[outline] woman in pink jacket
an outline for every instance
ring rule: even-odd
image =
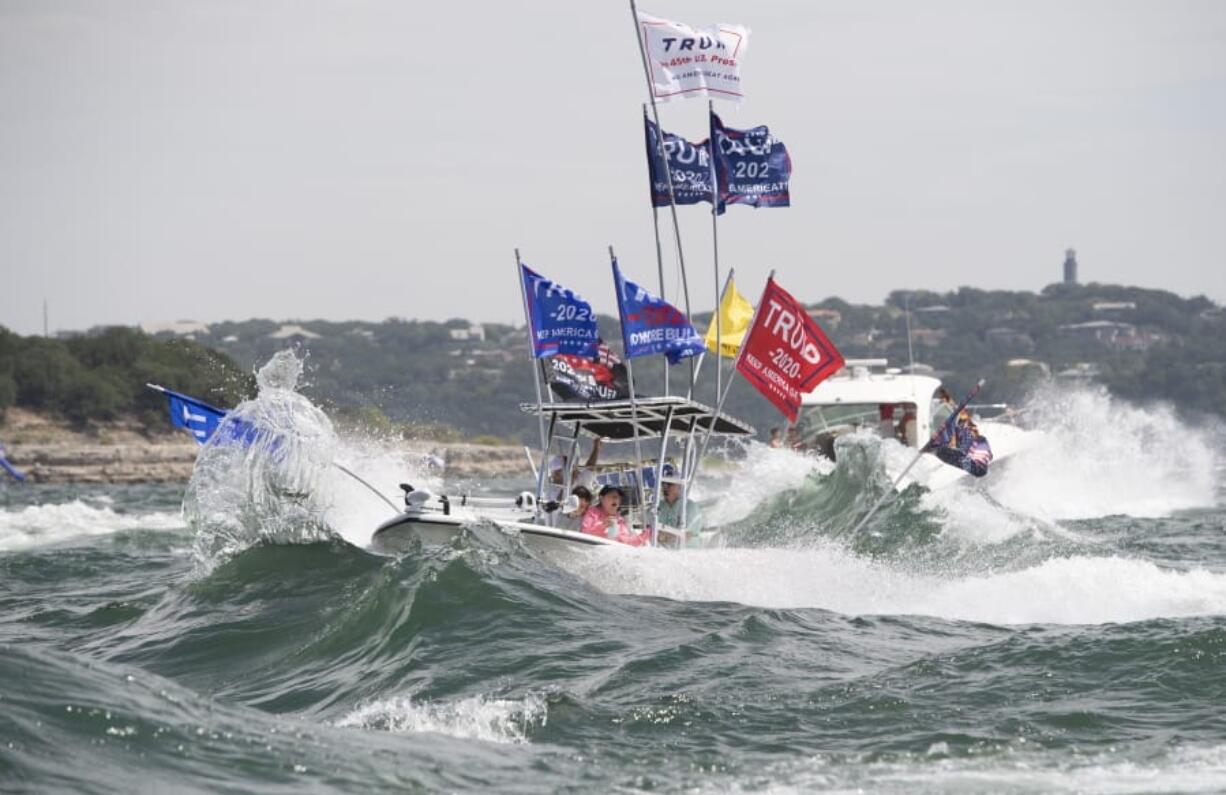
[[[607,485],[600,490],[598,502],[584,514],[580,529],[584,533],[605,537],[633,546],[638,546],[644,543],[645,537],[634,532],[619,511],[624,494],[619,486]]]

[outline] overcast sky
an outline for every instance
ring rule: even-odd
[[[619,1],[493,3],[364,1],[0,0],[0,324],[24,334],[42,331],[42,299],[49,300],[51,330],[171,320],[451,318],[521,322],[512,248],[542,273],[578,290],[602,313],[616,311],[605,246],[614,244],[628,277],[654,285],[656,268],[640,113],[646,92],[628,3]],[[1226,1],[1069,0],[880,2],[644,0],[643,11],[697,25],[740,23],[752,29],[742,71],[747,98],[739,108],[717,101],[726,124],[767,125],[787,144],[794,164],[790,209],[731,208],[719,223],[721,264],[736,267],[741,289],[754,300],[769,269],[797,298],[880,302],[891,288],[1037,290],[1059,278],[1065,247],[1077,248],[1082,280],[1158,287],[1226,302]],[[713,297],[710,214],[704,205],[679,209],[695,309],[710,309]],[[665,128],[698,141],[706,135],[705,99],[661,106]]]

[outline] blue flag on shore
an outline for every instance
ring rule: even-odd
[[[765,125],[743,130],[724,127],[718,115],[712,113],[710,117],[711,133],[720,201],[718,211],[722,212],[725,204],[745,204],[757,207],[782,207],[790,205],[789,185],[792,168],[790,158],[783,142],[773,136]]]
[[[25,474],[16,469],[6,458],[4,445],[0,442],[0,469],[19,482],[25,481]]]
[[[540,275],[521,262],[520,267],[526,301],[532,349],[535,358],[567,354],[595,358],[598,339],[596,317],[589,304],[572,291]]]
[[[665,159],[660,156],[660,130],[652,120],[644,117],[651,197],[654,207],[670,206],[669,177],[671,171],[673,196],[677,205],[689,205],[712,201],[712,173],[708,141],[692,143],[677,135],[664,131],[663,136]],[[668,169],[664,168],[666,158]]]
[[[615,258],[612,263],[625,351],[628,358],[664,353],[671,365],[705,351],[705,342],[681,311],[623,276]]]

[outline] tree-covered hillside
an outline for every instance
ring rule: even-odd
[[[230,404],[253,390],[253,378],[224,354],[189,340],[152,338],[132,328],[112,327],[93,334],[62,339],[18,336],[0,326],[0,418],[9,405],[58,414],[82,426],[91,420],[106,421],[122,415],[137,416],[152,433],[168,431],[165,398],[144,386],[147,382],[175,388],[224,405]]]
[[[1072,285],[1056,284],[1038,293],[962,289],[947,293],[894,291],[882,306],[853,305],[834,297],[811,306],[814,316],[848,358],[885,357],[895,366],[908,366],[907,324],[909,315],[914,362],[935,369],[955,391],[963,391],[980,376],[989,379],[982,398],[988,401],[1018,401],[1038,378],[1056,377],[1098,381],[1128,399],[1166,399],[1189,411],[1226,414],[1226,312],[1204,297],[1186,299],[1164,291],[1098,284]],[[215,324],[200,341],[225,352],[249,369],[289,343],[308,351],[308,394],[331,406],[376,409],[394,421],[452,428],[463,434],[529,439],[536,428],[518,409],[518,403],[535,399],[524,328],[459,319],[441,323],[397,320],[338,323],[300,321],[293,325],[264,321]],[[764,429],[781,423],[779,415],[741,379],[736,380],[725,409]],[[656,357],[634,362],[639,393],[661,394],[663,361]],[[714,362],[710,358],[702,365],[696,399],[715,404]],[[620,337],[615,318],[601,317],[601,334],[617,348]],[[686,378],[687,363],[673,368],[674,384]],[[704,331],[710,315],[698,315],[694,325]]]
[[[194,342],[165,336],[151,338],[131,329],[109,329],[66,340],[23,338],[0,331],[0,410],[12,403],[57,411],[78,420],[136,409],[161,425],[159,398],[142,388],[150,380],[227,405],[252,393],[251,372],[278,350],[296,346],[307,358],[304,393],[333,413],[375,426],[404,422],[410,434],[531,440],[537,427],[518,405],[536,398],[524,329],[459,319],[441,323],[391,319],[381,322],[251,321],[218,323],[194,334]],[[1100,382],[1121,396],[1142,401],[1164,399],[1187,411],[1226,415],[1226,312],[1204,297],[1186,299],[1164,291],[1106,285],[1055,285],[1036,293],[962,289],[947,293],[894,291],[882,306],[854,305],[833,297],[809,308],[847,358],[888,358],[892,366],[932,369],[957,393],[981,377],[989,379],[981,400],[1018,402],[1039,379],[1053,378]],[[739,377],[724,409],[765,429],[782,423],[779,414]],[[655,357],[634,362],[639,394],[662,394],[663,359]],[[710,357],[702,365],[695,399],[715,404],[715,365]],[[614,318],[600,318],[603,337],[619,348],[620,335]],[[688,380],[688,362],[673,367],[673,386]],[[694,319],[699,331],[705,330],[709,314]]]

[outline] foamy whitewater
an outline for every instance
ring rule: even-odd
[[[437,468],[388,439],[342,434],[299,390],[303,362],[281,353],[259,371],[259,395],[235,408],[231,419],[258,427],[249,445],[207,445],[188,486],[8,486],[0,497],[0,790],[52,792],[682,791],[693,792],[1214,792],[1226,773],[1226,533],[1220,429],[1189,423],[1168,406],[1136,406],[1093,389],[1047,389],[1020,413],[1032,443],[983,479],[932,492],[912,487],[886,503],[863,530],[851,532],[908,451],[866,435],[848,440],[837,463],[753,443],[701,479],[696,492],[710,523],[724,527],[725,547],[690,551],[614,549],[559,560],[541,559],[492,524],[474,525],[454,543],[391,558],[366,551],[372,530],[401,504],[400,482],[453,491]]]

